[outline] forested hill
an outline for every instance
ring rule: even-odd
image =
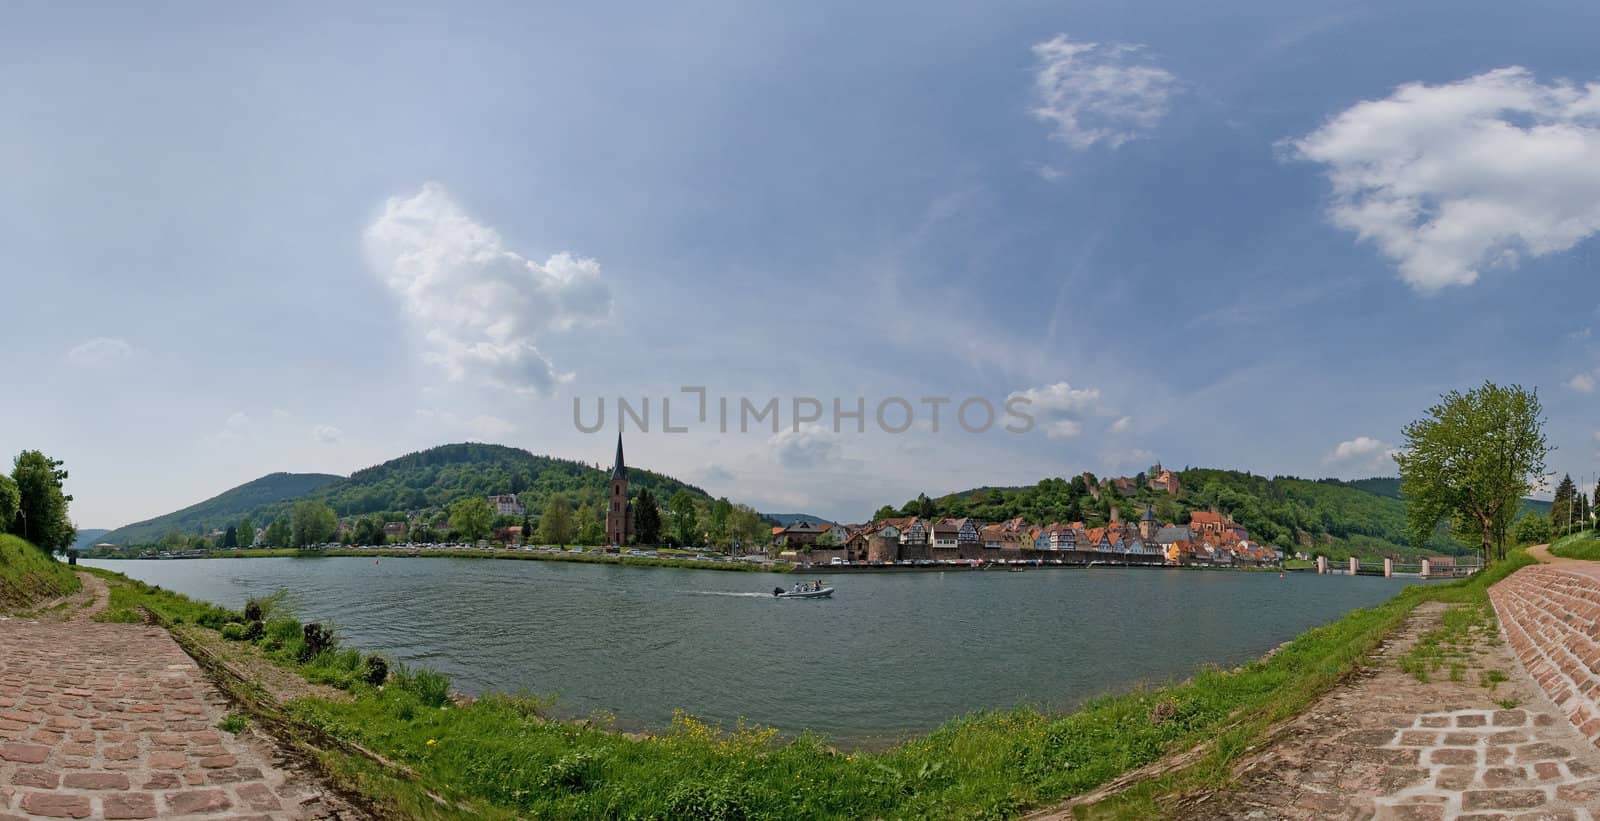
[[[1341,484],[1379,495],[1399,499],[1401,498],[1400,479],[1396,477],[1375,477],[1374,478],[1346,481],[1331,479],[1319,480],[1328,483]],[[1531,512],[1549,516],[1552,504],[1549,500],[1530,499],[1524,498],[1522,502],[1521,513]]]
[[[250,483],[184,510],[112,532],[104,540],[119,544],[151,544],[171,531],[190,535],[202,530],[226,528],[248,514],[259,527],[287,514],[297,500],[310,499],[325,502],[340,516],[441,509],[463,497],[513,493],[535,516],[552,493],[565,493],[575,506],[586,500],[601,505],[608,486],[608,471],[582,462],[535,455],[521,449],[492,444],[462,443],[444,445],[413,453],[356,472],[347,478],[329,476],[297,493],[266,499],[246,499],[239,492],[257,483]],[[631,492],[647,488],[663,502],[681,488],[702,499],[710,498],[701,489],[651,471],[629,467]],[[263,482],[288,474],[276,474],[256,481]]]
[[[1319,550],[1337,559],[1348,555],[1414,557],[1421,553],[1470,554],[1470,549],[1438,533],[1423,552],[1408,545],[1405,503],[1398,498],[1365,490],[1353,483],[1307,480],[1290,477],[1268,478],[1236,471],[1191,468],[1179,474],[1183,489],[1177,496],[1143,486],[1125,497],[1106,487],[1097,501],[1082,477],[1046,479],[1033,486],[1017,488],[980,488],[925,501],[914,499],[898,511],[908,515],[970,516],[991,522],[1019,516],[1035,523],[1083,520],[1092,526],[1105,523],[1113,504],[1125,520],[1135,521],[1151,505],[1160,521],[1184,523],[1190,511],[1218,507],[1250,530],[1252,538],[1292,550]]]
[[[338,475],[310,473],[300,474],[279,472],[267,475],[228,490],[214,497],[174,512],[125,526],[104,534],[97,541],[119,544],[143,544],[152,543],[172,532],[190,535],[212,528],[236,524],[243,514],[269,504],[298,498],[341,479]]]

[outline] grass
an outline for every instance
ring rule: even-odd
[[[1600,561],[1600,535],[1591,530],[1568,535],[1556,541],[1551,544],[1550,552],[1554,555],[1566,558]]]
[[[1498,627],[1493,608],[1485,594],[1481,601],[1453,605],[1442,614],[1439,627],[1424,634],[1412,648],[1398,660],[1400,668],[1421,682],[1426,682],[1442,668],[1448,666],[1448,676],[1451,681],[1464,681],[1467,662],[1472,658],[1472,650],[1476,643],[1498,637]]]
[[[230,713],[216,724],[217,729],[221,730],[230,734],[236,735],[242,732],[249,726],[250,722],[249,717],[241,713]]]
[[[82,585],[69,565],[56,559],[45,551],[16,536],[0,534],[0,613],[18,612],[57,597],[65,596],[78,591]]]
[[[1457,644],[1485,628],[1486,587],[1531,560],[1520,549],[1484,573],[1452,583],[1408,587],[1390,601],[1304,633],[1266,658],[1230,670],[1206,669],[1182,684],[1096,699],[1069,715],[1024,708],[973,713],[885,751],[854,754],[833,750],[820,735],[781,740],[772,729],[752,726],[717,727],[680,713],[660,736],[645,738],[610,732],[602,721],[573,723],[548,718],[549,700],[523,695],[490,695],[467,703],[451,700],[448,677],[395,664],[380,687],[363,678],[360,652],[338,646],[305,660],[299,650],[303,627],[291,616],[272,613],[256,642],[273,660],[348,691],[349,700],[301,698],[282,706],[283,718],[310,734],[339,741],[320,754],[325,768],[396,815],[426,817],[695,818],[1006,818],[1094,789],[1117,777],[1176,752],[1199,749],[1193,758],[1119,792],[1089,810],[1095,817],[1140,818],[1164,816],[1174,795],[1227,782],[1233,760],[1259,742],[1271,725],[1293,716],[1357,669],[1377,644],[1424,600],[1453,603],[1430,654],[1418,655],[1420,665],[1446,664]],[[142,604],[170,619],[217,629],[240,616],[105,573],[114,582],[113,603]],[[390,768],[338,748],[353,743],[396,764]]]

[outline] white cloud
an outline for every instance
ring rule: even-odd
[[[226,444],[239,442],[247,438],[252,432],[254,425],[253,421],[249,415],[242,411],[236,411],[225,420],[221,429],[207,437],[212,442],[216,444]]]
[[[1080,434],[1084,420],[1090,416],[1102,412],[1101,394],[1099,390],[1094,388],[1075,389],[1067,381],[1049,385],[1012,392],[1006,400],[1021,399],[1028,401],[1024,409],[1045,432],[1048,438],[1070,438]]]
[[[345,436],[344,432],[340,428],[330,425],[320,424],[313,427],[312,431],[312,435],[314,439],[325,444],[335,444],[344,440]]]
[[[364,232],[370,262],[385,284],[400,298],[405,312],[422,332],[429,361],[443,368],[451,381],[473,380],[522,393],[545,393],[564,378],[535,345],[539,336],[608,318],[612,299],[595,260],[558,252],[541,264],[504,248],[497,230],[474,221],[439,184],[429,182],[414,195],[388,199],[382,215]]]
[[[415,410],[415,415],[424,419],[435,420],[447,428],[461,430],[483,438],[502,437],[516,431],[519,427],[514,423],[501,417],[485,414],[468,417],[463,417],[449,410],[425,408]]]
[[[1152,463],[1155,458],[1152,451],[1140,448],[1130,450],[1105,452],[1101,454],[1101,461],[1104,467],[1114,469],[1129,465],[1137,465],[1142,469]]]
[[[708,482],[727,482],[731,481],[735,478],[733,473],[727,468],[719,464],[712,463],[707,465],[701,470],[701,475],[704,480]]]
[[[1074,41],[1062,33],[1031,47],[1036,60],[1034,117],[1052,125],[1052,137],[1082,151],[1102,142],[1113,149],[1153,129],[1167,111],[1169,100],[1180,87],[1176,75],[1151,63],[1141,45]]]
[[[1130,416],[1124,416],[1117,419],[1110,427],[1110,432],[1118,434],[1127,432],[1132,429],[1134,419]]]
[[[1594,376],[1589,373],[1578,373],[1566,382],[1567,387],[1584,394],[1593,393],[1596,387],[1596,381]]]
[[[97,367],[117,363],[132,356],[135,350],[128,342],[120,338],[102,337],[93,337],[70,349],[67,354],[68,360],[75,365],[87,367]]]
[[[1600,82],[1581,86],[1563,81],[1544,86],[1522,67],[1508,67],[1436,87],[1417,82],[1399,87],[1385,99],[1360,102],[1333,117],[1317,130],[1288,144],[1299,157],[1326,165],[1334,196],[1328,212],[1333,223],[1376,245],[1383,254],[1396,262],[1402,279],[1418,292],[1433,292],[1445,287],[1471,285],[1485,268],[1515,269],[1524,257],[1535,258],[1568,250],[1600,230]]]
[[[786,429],[768,438],[768,442],[779,464],[788,467],[818,467],[838,460],[843,453],[839,438],[830,428],[814,423],[807,423],[796,429]]]
[[[1324,458],[1325,465],[1346,473],[1374,473],[1393,467],[1393,457],[1399,451],[1394,446],[1369,436],[1358,436],[1352,439],[1338,443]]]

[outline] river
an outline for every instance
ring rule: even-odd
[[[624,730],[665,726],[676,708],[727,726],[742,718],[793,733],[810,728],[849,746],[876,746],[977,709],[1027,704],[1065,710],[1092,696],[1185,677],[1206,664],[1231,665],[1253,658],[1305,630],[1392,597],[1407,581],[1383,578],[1139,568],[1037,569],[1026,572],[926,572],[840,575],[831,600],[774,600],[770,590],[797,580],[787,575],[486,559],[332,557],[88,562],[207,601],[239,609],[247,598],[286,588],[299,618],[334,622],[343,642],[449,673],[463,692],[522,691],[556,695],[560,711],[572,717],[611,710]]]

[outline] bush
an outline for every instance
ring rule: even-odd
[[[333,630],[313,621],[303,626],[303,643],[298,652],[298,658],[301,663],[305,663],[330,650],[334,647],[335,641]]]
[[[374,655],[366,656],[364,680],[371,686],[380,686],[387,680],[389,672],[388,664],[382,657]]]
[[[247,630],[245,625],[235,622],[230,622],[222,626],[221,634],[223,638],[232,641],[241,641],[245,639]]]
[[[251,620],[245,627],[245,632],[244,636],[245,640],[254,642],[262,638],[265,634],[265,630],[263,622],[259,620]]]
[[[291,618],[275,618],[265,622],[263,647],[270,651],[289,649],[297,656],[300,647],[302,634],[302,627],[299,622]]]

